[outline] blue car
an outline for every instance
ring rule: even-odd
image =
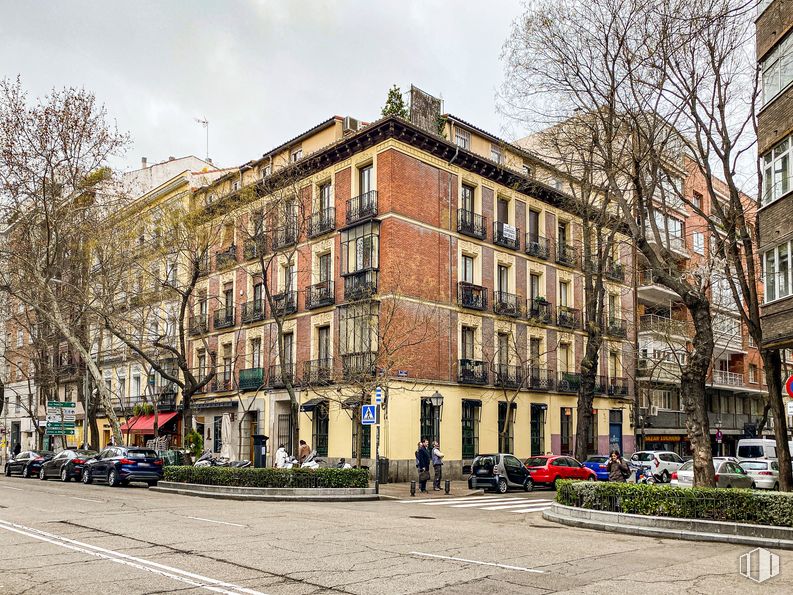
[[[84,484],[89,484],[95,481],[106,482],[108,486],[114,487],[132,482],[144,482],[151,486],[156,486],[163,476],[163,461],[154,450],[145,448],[123,447],[110,446],[106,448],[96,456],[88,460],[84,466],[81,479]]]
[[[590,455],[583,463],[584,466],[595,472],[598,480],[608,481],[608,477],[607,464],[609,459],[609,455]]]

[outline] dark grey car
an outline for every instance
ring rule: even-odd
[[[468,481],[469,489],[475,489],[482,488],[496,491],[500,493],[505,493],[511,488],[522,489],[528,492],[532,490],[534,485],[530,475],[525,466],[512,454],[499,453],[480,455],[474,459],[471,470],[471,475]]]

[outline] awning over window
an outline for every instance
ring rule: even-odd
[[[478,399],[463,399],[462,402],[469,405],[476,407],[481,407],[482,405],[482,401]]]
[[[342,404],[342,408],[347,409],[354,409],[359,407],[363,404],[360,396],[353,396],[344,400]]]
[[[144,434],[153,434],[154,430],[155,416],[153,414],[133,417],[127,420],[120,428],[123,433]],[[178,416],[179,412],[166,412],[164,413],[159,413],[157,417],[158,427],[161,428]]]
[[[314,398],[300,405],[300,411],[308,413],[313,412],[317,407],[325,402],[325,399],[319,398]]]

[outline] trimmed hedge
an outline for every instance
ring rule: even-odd
[[[563,505],[596,510],[653,516],[732,522],[787,527],[793,527],[793,493],[766,492],[744,489],[723,489],[609,482],[584,482],[564,480],[558,482],[556,502]]]
[[[165,466],[164,471],[164,480],[168,481],[207,485],[245,487],[280,488],[367,488],[369,480],[368,470],[362,469],[339,469],[333,468],[305,469],[245,468],[178,466]]]

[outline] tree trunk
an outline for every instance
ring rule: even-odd
[[[581,362],[581,383],[579,391],[577,407],[577,425],[575,439],[574,457],[580,461],[585,461],[587,454],[587,439],[592,423],[592,412],[596,378],[599,359],[599,352],[602,341],[600,337],[590,335],[587,339],[584,357]]]
[[[777,450],[777,457],[779,465],[779,487],[781,491],[793,491],[793,470],[791,466],[791,458],[788,440],[787,417],[782,394],[782,364],[779,350],[763,350],[762,354],[768,388],[768,404],[774,416],[774,428]]]
[[[299,406],[296,399],[292,398],[290,401],[291,420],[292,424],[292,434],[293,450],[299,454],[299,442],[300,438],[299,425]]]
[[[706,387],[707,372],[710,365],[713,351],[713,342],[709,304],[698,302],[688,307],[694,321],[695,333],[693,343],[694,347],[689,354],[688,365],[684,366],[681,377],[681,395],[686,413],[686,426],[692,449],[694,470],[694,485],[702,487],[715,487],[715,470],[713,465],[708,414],[706,404]]]

